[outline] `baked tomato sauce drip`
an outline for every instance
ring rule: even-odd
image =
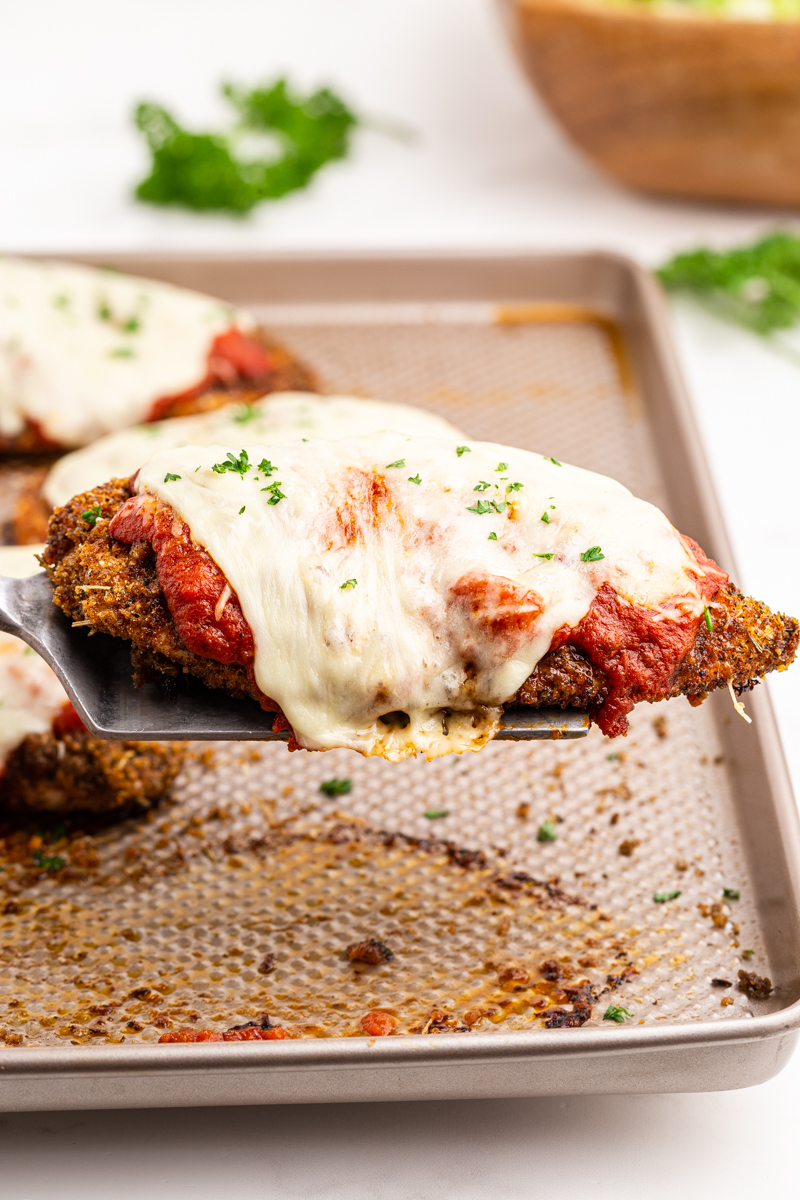
[[[70,701],[66,701],[52,721],[52,731],[56,737],[63,737],[66,733],[77,732],[85,732],[86,728]]]
[[[588,613],[576,627],[559,629],[553,640],[551,650],[566,644],[577,646],[605,675],[610,689],[607,699],[592,718],[608,737],[626,735],[628,727],[627,715],[638,702],[663,699],[669,692],[676,672],[694,643],[703,616],[685,612],[679,607],[680,597],[660,611],[633,605],[619,596],[610,585],[604,584],[595,597]],[[704,600],[711,600],[729,578],[690,538],[683,538],[698,564],[697,587]]]
[[[229,387],[241,382],[266,386],[275,370],[275,363],[268,351],[254,338],[234,326],[213,339],[207,358],[207,371],[205,377],[195,385],[182,392],[159,398],[150,409],[149,420],[158,420],[168,413],[175,404],[192,399],[216,387]]]
[[[244,1041],[283,1040],[292,1037],[284,1028],[276,1027],[269,1029],[254,1027],[227,1031],[223,1033],[207,1030],[197,1030],[190,1027],[185,1027],[163,1035],[159,1039],[160,1044]]]
[[[186,648],[197,655],[225,664],[236,664],[246,667],[253,686],[254,639],[237,598],[220,569],[205,549],[193,543],[189,528],[170,508],[149,495],[141,494],[129,498],[109,524],[110,535],[127,544],[146,540],[155,552],[158,580],[179,635]],[[279,705],[259,691],[261,706],[267,711],[280,713]]]

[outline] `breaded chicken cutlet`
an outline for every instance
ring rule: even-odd
[[[280,713],[280,706],[264,695],[255,682],[251,656],[243,661],[221,661],[188,647],[173,616],[174,598],[165,596],[152,543],[145,537],[122,540],[109,533],[109,525],[134,495],[132,480],[116,480],[77,497],[53,515],[43,562],[54,584],[54,600],[73,620],[90,623],[93,629],[130,641],[136,685],[154,679],[170,680],[184,673],[233,696],[255,698],[265,710]],[[658,694],[632,694],[634,700],[658,700],[683,694],[696,706],[715,688],[730,686],[738,695],[754,686],[767,672],[784,670],[794,659],[798,644],[798,622],[741,593],[726,578],[708,603],[688,650],[680,658]],[[523,685],[505,702],[531,706],[587,709],[603,729],[602,713],[615,689],[614,661],[594,653],[591,638],[583,637],[583,643],[554,645],[543,655]],[[227,585],[215,563],[202,547],[187,547],[188,528],[178,521],[173,531],[187,553],[194,552],[206,576],[211,576],[205,615],[209,625],[214,625],[214,600]],[[604,731],[613,735],[625,729],[606,723]],[[240,636],[246,637],[246,624],[238,610]],[[646,644],[642,652],[646,658],[652,647]]]

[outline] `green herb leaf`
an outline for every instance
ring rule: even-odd
[[[51,871],[60,870],[65,864],[66,860],[60,856],[48,856],[40,849],[33,850],[32,857],[35,864],[39,869]]]
[[[450,810],[428,810],[423,813],[424,817],[429,820],[435,820],[448,817],[450,814]]]
[[[489,502],[490,506],[494,509],[494,511],[500,514],[508,507],[507,503],[503,502],[498,502],[493,500]]]
[[[55,296],[53,303],[54,307],[61,310],[66,310],[69,306],[71,301],[69,295],[65,294]]]
[[[241,509],[239,511],[238,515],[242,515],[245,511],[246,506],[244,504]]]
[[[237,113],[237,126],[228,134],[193,133],[181,127],[168,111],[153,103],[143,103],[136,108],[135,123],[146,139],[152,156],[151,173],[136,188],[137,199],[159,205],[177,205],[201,211],[222,211],[239,215],[248,213],[260,202],[277,199],[292,191],[304,188],[326,163],[348,156],[351,136],[360,119],[331,91],[325,88],[304,96],[290,91],[286,80],[280,79],[270,86],[249,90],[226,84],[222,92]],[[267,134],[278,151],[254,157],[238,152],[240,135]]]
[[[123,332],[131,334],[139,332],[141,325],[140,317],[134,315],[124,321],[121,327]]]
[[[408,477],[408,481],[413,483],[419,485],[421,484],[421,480],[418,474],[412,477]]]
[[[508,484],[506,491],[509,492],[517,491],[521,490],[525,485],[520,482],[512,482]]]
[[[619,1024],[623,1023],[626,1018],[632,1018],[633,1014],[623,1007],[615,1005],[609,1005],[603,1015],[603,1020],[609,1020]]]
[[[540,520],[545,523],[550,525],[550,518],[547,512],[548,511],[544,511],[541,516]]]
[[[120,347],[109,352],[109,357],[121,359],[127,359],[135,357],[134,351],[128,347]]]
[[[247,451],[242,449],[239,458],[229,451],[225,460],[212,466],[212,471],[219,474],[230,472],[239,474],[242,478],[251,468]]]
[[[491,505],[479,499],[475,506],[467,506],[467,511],[482,515],[492,511]]]
[[[82,520],[87,523],[90,529],[93,529],[101,515],[101,510],[100,506],[92,506],[92,507],[82,512]]]
[[[506,471],[508,468],[508,463],[500,462],[495,469],[496,472]]]
[[[406,459],[402,458],[392,463],[387,464],[385,469],[397,468],[401,468],[405,466],[405,460]]]
[[[478,485],[475,486],[473,490],[476,491],[483,492],[488,489],[491,485],[485,481],[479,481]]]
[[[721,316],[763,335],[792,327],[800,316],[800,236],[779,230],[749,245],[719,252],[703,248],[673,257],[656,272],[667,290],[689,292]]]
[[[168,482],[177,481],[182,478],[180,475],[168,472],[164,478],[164,483]]]
[[[487,540],[492,540],[497,541],[497,536],[496,532],[490,532]]]
[[[750,958],[754,956],[755,952],[751,949],[746,949],[742,951],[742,958]]]
[[[471,452],[471,449],[466,445],[456,447],[456,453],[458,457],[461,457],[464,453]]]
[[[550,553],[534,553],[533,556],[539,558],[547,560],[551,560],[554,556],[552,552]]]
[[[740,898],[740,892],[738,889],[724,888],[722,893],[724,898],[729,900],[738,901]]]
[[[352,783],[350,779],[343,779],[331,778],[333,779],[320,783],[319,790],[330,797],[347,794],[351,793],[352,787]]]
[[[245,424],[259,416],[259,410],[254,406],[250,404],[246,404],[233,415],[233,419],[236,423]]]
[[[537,831],[537,840],[541,843],[550,843],[557,841],[557,834],[555,824],[551,819],[546,819],[539,827]]]
[[[357,580],[354,578],[345,581],[341,586],[340,590],[351,590],[357,586]]]
[[[668,902],[678,898],[681,894],[680,889],[668,892],[655,892],[652,898],[654,902],[660,904]]]
[[[257,470],[263,473],[267,478],[278,470],[277,466],[273,466],[269,460],[264,457],[257,466]]]
[[[708,607],[704,605],[704,618],[706,626],[709,632],[713,632],[713,623]]]
[[[581,553],[580,558],[582,562],[593,562],[603,560],[605,556],[599,546],[593,546]]]
[[[544,456],[544,461],[548,461],[557,466],[561,467],[562,463],[557,460],[553,457],[549,456]]]

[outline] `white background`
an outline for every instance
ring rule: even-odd
[[[3,6],[0,35],[0,249],[62,252],[94,249],[438,247],[615,248],[653,265],[675,250],[700,243],[731,244],[788,219],[788,215],[640,198],[599,177],[568,147],[516,72],[489,0],[143,0],[124,4],[110,0],[27,0]],[[464,1200],[588,1192],[604,1200],[719,1199],[754,1193],[795,1200],[800,1193],[797,1146],[800,1056],[780,1077],[756,1089],[726,1094],[109,1113],[0,1115],[0,1193],[9,1200],[191,1196],[197,1200],[293,1197],[353,1200]],[[221,78],[253,83],[285,71],[300,85],[332,84],[362,112],[403,122],[416,134],[410,143],[363,131],[351,161],[333,166],[307,191],[240,221],[150,210],[127,198],[147,160],[129,117],[137,99],[161,101],[196,129],[222,121],[224,110],[214,93]],[[800,439],[800,369],[747,334],[726,327],[689,305],[674,308],[678,346],[732,537],[742,583],[776,607],[800,612],[800,557],[797,449]],[[800,792],[800,673],[796,670],[770,683],[795,782]]]

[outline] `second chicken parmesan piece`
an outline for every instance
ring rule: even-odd
[[[107,433],[143,422],[215,408],[232,400],[252,400],[271,390],[313,389],[312,375],[283,349],[269,341],[247,312],[200,293],[111,271],[54,262],[37,262],[0,257],[0,454],[31,454],[84,445]]]
[[[797,649],[797,622],[762,611],[761,652],[730,654],[730,628],[747,628],[755,603],[738,597],[726,574],[657,510],[611,479],[538,455],[490,443],[458,444],[457,439],[408,437],[386,432],[336,443],[298,442],[269,447],[190,447],[155,455],[132,483],[99,490],[90,510],[88,492],[54,514],[45,561],[56,586],[55,601],[77,618],[133,641],[141,666],[168,673],[183,670],[234,693],[252,695],[291,726],[295,746],[318,750],[341,746],[397,760],[419,751],[429,756],[479,749],[498,731],[505,703],[567,703],[590,708],[594,721],[610,736],[624,734],[634,703],[664,699],[678,689],[698,699],[714,686],[748,687],[767,670],[787,666]],[[725,654],[715,642],[715,619],[728,634]]]

